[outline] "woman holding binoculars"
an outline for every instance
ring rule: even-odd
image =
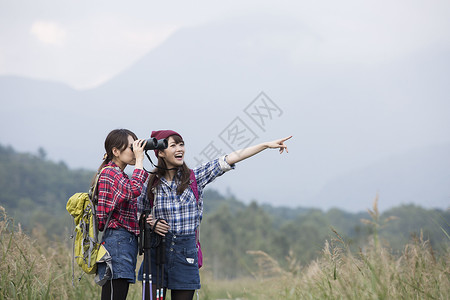
[[[143,170],[144,151],[147,141],[140,139],[132,132],[126,129],[116,129],[109,133],[104,143],[106,152],[104,156],[103,161],[98,170],[98,201],[97,214],[99,223],[97,228],[104,233],[102,242],[112,257],[111,269],[104,263],[98,263],[97,277],[106,282],[102,287],[101,299],[126,299],[130,282],[134,284],[138,247],[137,237],[139,233],[139,225],[136,217],[137,209],[137,198],[140,194],[149,174]],[[134,165],[135,168],[130,179],[124,170],[127,165]]]

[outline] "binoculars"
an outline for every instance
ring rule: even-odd
[[[158,140],[155,138],[152,138],[148,139],[146,144],[144,148],[144,151],[153,150],[163,150],[167,148],[168,147],[168,143],[167,139],[162,139]],[[131,150],[133,150],[133,148],[131,145]]]

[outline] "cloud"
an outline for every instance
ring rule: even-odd
[[[180,28],[213,27],[216,22],[225,22],[230,19],[241,18],[245,20],[234,32],[223,32],[224,35],[232,34],[236,35],[252,26],[265,26],[261,31],[243,41],[242,49],[257,54],[267,51],[283,57],[294,65],[333,65],[364,65],[370,67],[393,62],[413,56],[420,52],[433,51],[437,48],[448,49],[450,44],[450,5],[448,0],[411,1],[407,0],[391,1],[387,0],[371,1],[346,0],[342,1],[325,0],[308,2],[300,1],[283,1],[284,5],[273,7],[268,0],[246,2],[231,0],[218,5],[202,0],[201,10],[176,0],[177,11],[173,11],[173,6],[163,2],[156,4],[139,0],[132,5],[124,6],[122,1],[69,1],[63,4],[56,0],[49,0],[50,5],[46,17],[41,16],[39,6],[34,2],[29,14],[22,14],[20,4],[11,4],[6,10],[0,10],[0,23],[11,25],[0,27],[0,43],[3,48],[3,67],[0,56],[0,72],[5,73],[6,64],[12,73],[42,78],[61,81],[79,89],[94,87],[114,76],[129,67],[161,44]],[[30,68],[30,62],[36,64],[35,68]],[[265,25],[270,19],[274,20],[269,25]],[[85,10],[85,3],[91,9]],[[278,25],[285,22],[288,26]]]
[[[136,28],[125,30],[120,30],[119,33],[121,40],[131,45],[140,47],[145,49],[146,47],[146,52],[156,47],[161,44],[179,28],[173,25],[172,26],[149,28]]]
[[[30,33],[34,36],[40,41],[45,44],[56,46],[64,46],[67,34],[65,29],[58,24],[54,22],[44,21],[36,21],[31,25]]]
[[[146,55],[152,50],[160,45],[179,28],[175,25],[161,25],[155,26],[143,24],[129,20],[123,21],[118,17],[107,17],[103,16],[86,22],[83,26],[73,25],[79,29],[75,32],[71,32],[70,40],[67,41],[67,46],[64,52],[68,61],[64,60],[67,69],[73,70],[70,72],[65,72],[60,76],[73,87],[77,89],[89,89],[103,84]],[[89,72],[85,71],[89,68]]]

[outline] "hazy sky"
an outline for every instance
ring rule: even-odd
[[[311,37],[299,44],[295,37],[299,28],[286,28],[285,34],[273,36],[273,47],[284,47],[292,49],[292,61],[304,60],[306,52],[308,61],[323,61],[333,63],[353,63],[374,65],[414,54],[429,49],[449,49],[450,39],[450,1],[440,0],[359,1],[355,0],[333,1],[172,1],[168,2],[154,1],[142,1],[30,0],[0,0],[0,75],[16,75],[63,82],[80,90],[97,86],[125,69],[181,28],[190,27],[237,16],[247,16],[250,23],[253,15],[277,15],[296,19],[308,29]]]
[[[27,94],[27,88],[17,88],[3,79],[4,97],[0,94],[0,142],[11,145],[19,151],[34,151],[42,145],[49,152],[49,159],[66,161],[70,167],[92,168],[103,154],[102,143],[95,144],[98,149],[84,149],[82,156],[69,144],[63,144],[47,132],[64,137],[69,133],[77,141],[102,141],[109,130],[119,127],[131,128],[140,136],[148,135],[151,126],[181,128],[190,141],[190,155],[196,155],[263,89],[283,108],[284,114],[264,136],[271,139],[293,134],[289,159],[272,161],[273,181],[284,187],[266,192],[259,185],[270,177],[264,172],[252,174],[258,164],[266,164],[271,153],[260,154],[261,159],[243,163],[238,176],[221,179],[221,188],[232,187],[233,192],[247,200],[254,198],[267,202],[276,198],[282,204],[312,205],[313,196],[321,191],[333,193],[332,187],[342,186],[339,202],[329,195],[323,196],[337,206],[359,209],[374,196],[391,164],[368,181],[367,198],[355,192],[355,201],[365,201],[357,207],[347,201],[355,183],[350,180],[345,187],[338,179],[353,171],[359,177],[359,170],[391,157],[424,148],[450,144],[450,105],[448,99],[450,67],[450,0],[308,1],[122,1],[0,0],[0,74],[60,82],[84,92],[70,90],[58,99],[58,91],[35,96]],[[143,123],[128,111],[117,118],[110,118],[88,134],[65,121],[83,105],[93,110],[86,102],[96,98],[92,95],[97,95],[117,112],[124,99],[141,100],[140,111],[151,111],[165,100],[178,105],[170,119],[162,115]],[[446,175],[430,176],[423,180],[417,177],[415,182],[423,183],[425,194],[448,181]],[[416,164],[434,174],[442,170],[441,156],[447,157],[441,153],[433,166]],[[187,122],[183,113],[190,109],[203,112],[201,119]],[[387,180],[381,199],[395,199],[397,195],[387,196],[389,188],[397,191],[397,184]],[[409,181],[399,193],[416,194]],[[450,199],[446,189],[439,196],[440,205]],[[409,161],[400,166],[408,171]],[[416,196],[417,203],[427,198]],[[94,112],[103,111],[103,103]],[[10,124],[20,124],[9,131]],[[36,116],[42,119],[32,124]],[[253,178],[248,183],[241,178]],[[292,177],[291,170],[298,172]]]

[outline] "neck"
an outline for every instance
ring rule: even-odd
[[[171,181],[172,181],[175,176],[177,172],[176,168],[175,170],[167,170],[164,176],[166,180]]]
[[[115,159],[113,159],[112,162],[113,162],[123,171],[127,164],[124,163]]]

